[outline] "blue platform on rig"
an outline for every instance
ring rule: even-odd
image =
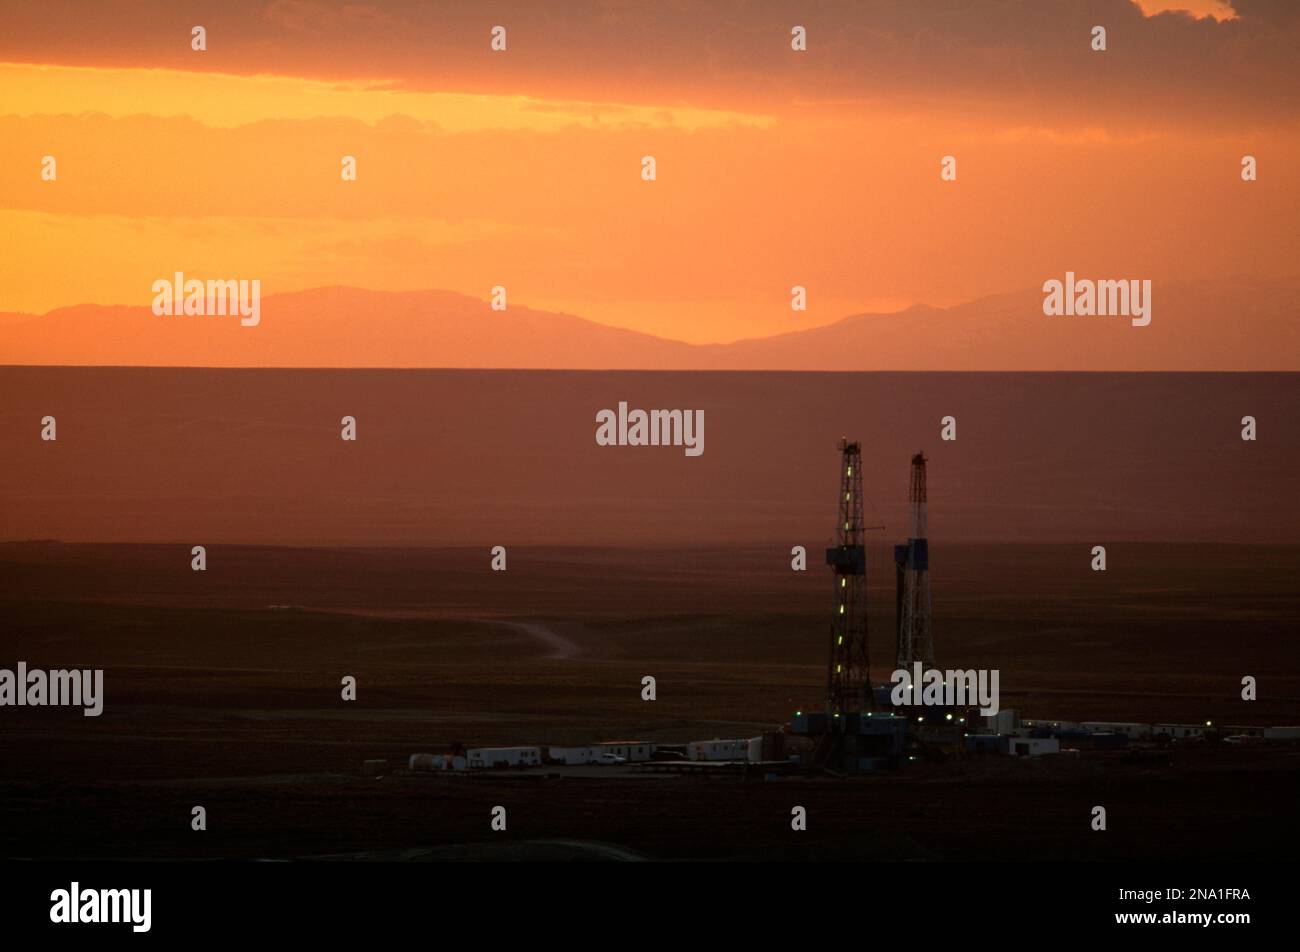
[[[919,570],[923,571],[928,570],[928,539],[909,539],[906,544],[895,545],[894,550],[896,563],[907,569]]]

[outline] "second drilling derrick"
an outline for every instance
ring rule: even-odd
[[[912,458],[911,478],[909,495],[910,531],[906,544],[895,546],[896,580],[897,668],[911,670],[914,663],[920,661],[927,669],[934,666],[930,579],[928,571],[926,458],[922,452]]]

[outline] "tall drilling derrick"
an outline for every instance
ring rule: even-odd
[[[926,461],[924,453],[917,453],[912,459],[909,501],[911,516],[909,537],[905,545],[895,545],[897,613],[897,668],[910,670],[918,660],[927,668],[934,666],[934,651],[932,627],[931,592],[928,571]]]
[[[842,439],[839,446],[842,456],[835,546],[826,550],[826,561],[832,567],[835,587],[827,680],[827,712],[831,717],[861,712],[870,705],[866,603],[866,552],[865,547],[860,444]]]

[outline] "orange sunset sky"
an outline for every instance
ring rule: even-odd
[[[1183,282],[1236,276],[1294,280],[1300,216],[1300,3],[1275,0],[738,3],[375,3],[290,0],[76,4],[7,0],[0,7],[0,312],[37,314],[82,303],[148,305],[153,280],[169,276],[261,278],[263,295],[336,285],[386,290],[444,289],[484,299],[498,283],[520,304],[695,343],[770,335],[921,302],[942,306],[1033,288],[1065,272]],[[808,287],[808,312],[790,311],[790,286]],[[790,51],[791,25],[807,26],[808,52]],[[1241,182],[1242,155],[1258,157],[1259,181]],[[957,156],[958,181],[940,181],[940,157]],[[1108,28],[1107,52],[1088,48],[1094,23]],[[489,50],[489,29],[507,27],[507,52]],[[342,155],[357,157],[358,181],[340,180]],[[641,181],[640,158],[655,155],[659,180]],[[57,157],[58,181],[41,181],[43,155]],[[207,51],[190,50],[191,27],[207,28]]]

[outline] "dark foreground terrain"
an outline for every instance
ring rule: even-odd
[[[630,736],[664,743],[753,735],[820,699],[830,583],[821,570],[793,573],[783,544],[722,549],[512,549],[507,573],[491,573],[483,549],[288,549],[211,546],[207,573],[192,573],[187,546],[0,544],[0,610],[5,632],[3,665],[105,667],[106,711],[97,719],[67,709],[5,709],[0,746],[0,854],[12,857],[297,857],[406,858],[547,857],[975,859],[1285,857],[1300,847],[1298,749],[1191,745],[1173,748],[1171,764],[1133,763],[1111,751],[1030,762],[978,757],[852,781],[606,775],[547,777],[545,771],[495,772],[489,776],[360,775],[361,760],[449,750],[450,745],[581,743]],[[1294,649],[1300,547],[1115,544],[1106,574],[1089,572],[1077,546],[935,546],[935,616],[942,665],[1001,669],[1003,705],[1036,717],[1257,724],[1300,723],[1300,677]],[[873,546],[875,660],[885,672],[893,610],[882,558]],[[1259,678],[1259,701],[1238,699],[1244,674]],[[788,829],[794,805],[809,809],[807,833]],[[1088,829],[1093,805],[1109,810],[1105,834]],[[489,810],[507,807],[507,833],[489,830]],[[339,699],[344,674],[358,678],[358,701]],[[195,803],[208,809],[209,830],[189,830]],[[657,677],[658,701],[640,700],[641,677]]]

